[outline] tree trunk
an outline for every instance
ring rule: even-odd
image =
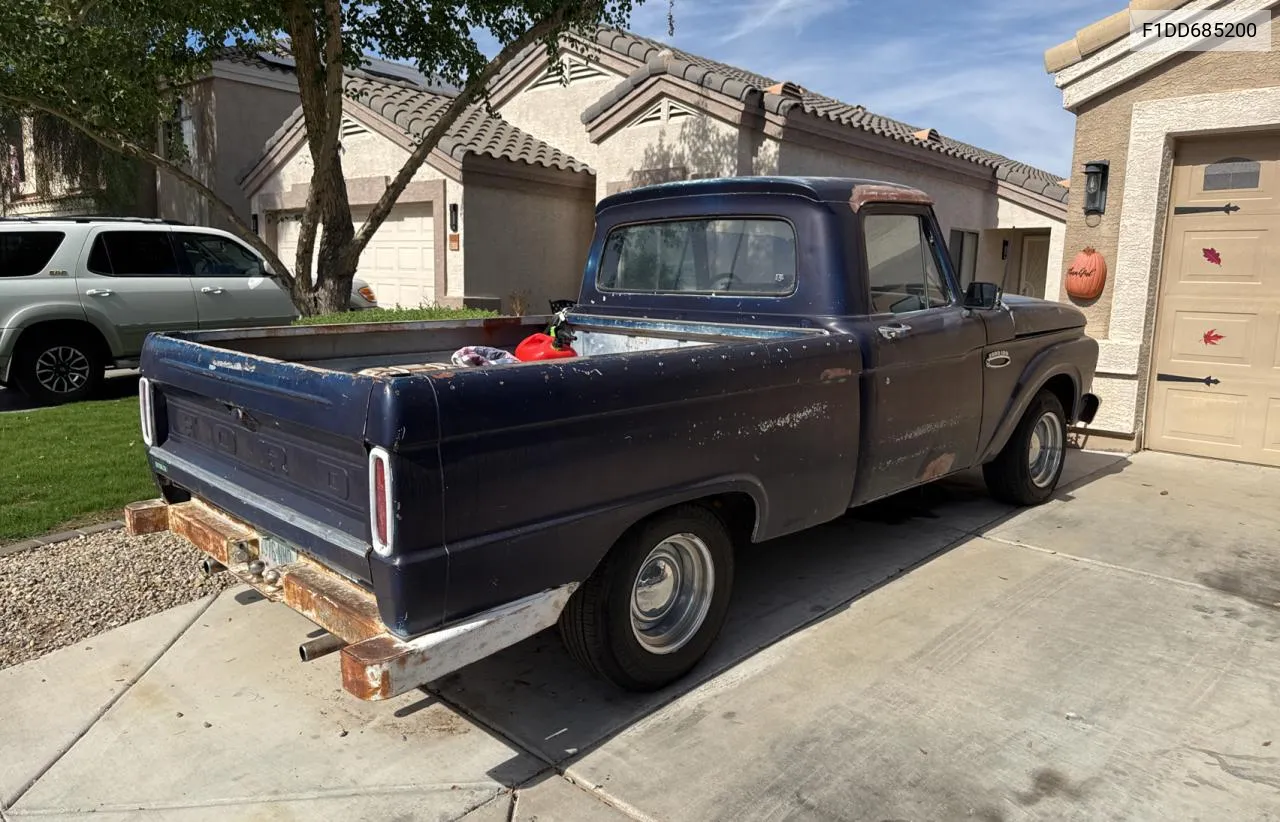
[[[326,173],[312,177],[314,209],[320,226],[318,251],[314,257],[314,277],[296,277],[293,298],[300,312],[307,316],[345,311],[349,305],[352,282],[359,258],[348,253],[355,235],[341,158],[335,145],[333,155],[325,165]],[[298,269],[311,264],[311,259],[302,260],[304,249],[299,247]],[[312,248],[306,248],[305,253],[310,258]]]

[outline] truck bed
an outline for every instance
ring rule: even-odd
[[[550,316],[482,320],[279,328],[151,335],[141,362],[157,426],[148,456],[170,503],[195,496],[377,593],[384,621],[396,635],[409,636],[549,586],[581,580],[626,525],[675,497],[726,492],[755,502],[758,538],[777,536],[835,517],[849,504],[858,440],[860,355],[856,338],[819,329],[589,316],[569,319],[581,357],[464,369],[449,365],[449,355],[466,344],[512,348],[529,334],[546,329]],[[369,449],[382,448],[396,460],[398,549],[390,559],[371,553]],[[568,486],[592,488],[592,494],[563,494]]]
[[[452,367],[450,356],[463,346],[482,345],[511,350],[528,335],[545,330],[552,319],[551,315],[527,317],[456,321],[436,321],[271,328],[172,335],[223,350],[328,370],[357,374],[372,369],[400,368],[412,371],[415,366]],[[572,326],[578,338],[572,347],[582,357],[753,340],[780,340],[826,334],[823,329],[662,321],[594,316],[573,318]]]

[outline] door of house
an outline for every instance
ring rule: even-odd
[[[1181,143],[1176,151],[1158,304],[1146,430],[1146,445],[1152,449],[1280,466],[1280,139],[1275,135],[1252,134]]]
[[[1040,298],[1044,297],[1045,282],[1049,258],[1049,234],[1030,234],[1023,237],[1020,257],[1019,294]]]

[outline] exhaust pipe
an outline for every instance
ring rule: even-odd
[[[219,562],[209,558],[205,558],[200,561],[199,566],[204,576],[211,577],[227,571],[226,566]]]
[[[312,661],[318,658],[339,650],[349,644],[340,638],[332,634],[327,633],[322,636],[300,644],[298,649],[301,661],[306,662]]]

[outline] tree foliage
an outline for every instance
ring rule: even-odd
[[[197,190],[239,235],[262,252],[289,288],[300,311],[309,315],[343,308],[360,254],[431,151],[467,107],[485,103],[488,84],[503,66],[529,46],[541,42],[552,52],[561,33],[603,24],[625,27],[638,0],[449,0],[199,0],[4,0],[0,5],[0,106],[17,115],[41,115],[61,121],[77,150],[57,156],[82,160],[50,164],[61,172],[96,175],[101,171],[82,162],[94,152],[77,154],[89,141],[131,159],[152,163]],[[232,49],[272,49],[284,44],[294,60],[313,173],[301,224],[298,255],[286,265],[210,188],[196,178],[156,135],[185,89],[209,71],[212,61]],[[462,89],[421,140],[356,233],[353,227],[338,141],[347,71],[358,67],[369,51],[412,64],[427,76],[440,78]],[[477,30],[488,32],[502,47],[496,58],[487,59],[474,38]]]

